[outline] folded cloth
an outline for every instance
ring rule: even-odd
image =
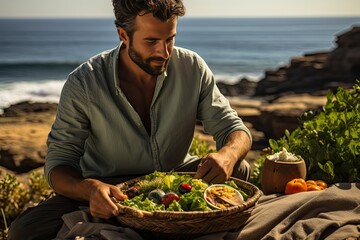
[[[66,214],[64,214],[62,218],[64,222],[62,227],[58,233],[56,240],[61,239],[79,239],[86,240],[105,239],[134,240],[144,240],[137,232],[130,228],[122,227],[114,225],[99,218],[92,217],[90,213],[88,208],[84,208],[84,209]]]
[[[115,239],[124,240],[143,240],[143,237],[133,229],[125,227],[119,226],[115,222],[109,221],[91,216],[88,208],[83,208],[77,211],[66,214],[64,214],[62,218],[64,222],[62,227],[54,240],[67,239],[95,240],[100,239],[111,240]],[[238,231],[236,232],[222,232],[211,234],[206,235],[194,238],[192,240],[236,240],[239,233]]]
[[[321,239],[332,240],[349,239],[351,238],[360,239],[360,183],[341,183],[333,185],[322,191],[315,191],[298,193],[290,195],[276,195],[276,194],[261,196],[250,217],[242,229],[238,238],[242,240],[269,239],[301,239],[314,240]]]

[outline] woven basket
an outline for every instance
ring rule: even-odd
[[[243,226],[253,210],[255,204],[261,195],[261,191],[254,185],[239,179],[233,178],[229,178],[232,180],[243,190],[250,196],[241,206],[233,206],[222,210],[200,211],[187,211],[182,212],[170,211],[160,211],[150,212],[137,209],[117,203],[121,213],[117,218],[120,223],[124,225],[135,229],[147,231],[164,235],[171,234],[171,236],[198,235],[226,231],[234,231]],[[140,177],[117,185],[121,190],[125,190],[139,181],[144,179],[144,177]],[[195,174],[187,172],[185,173],[177,173],[180,174],[185,174],[193,176]]]

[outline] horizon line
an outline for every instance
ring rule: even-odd
[[[290,18],[360,18],[360,15],[322,15],[290,16],[285,16],[281,15],[277,16],[226,16],[193,16],[189,15],[187,16],[182,16],[181,19],[189,18],[204,19],[214,18],[229,19],[235,18],[244,19],[258,18],[262,19],[275,18],[273,19]],[[0,16],[0,19],[111,19],[115,17],[107,16]]]

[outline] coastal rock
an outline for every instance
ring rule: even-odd
[[[283,95],[288,92],[297,93],[308,93],[323,92],[327,90],[336,90],[337,87],[341,86],[345,88],[350,88],[360,77],[360,26],[354,26],[352,29],[337,36],[337,46],[333,51],[329,52],[310,53],[291,59],[289,65],[283,66],[275,70],[269,70],[265,72],[264,78],[259,81],[255,92],[255,96],[275,95]]]
[[[52,111],[56,111],[57,105],[58,104],[52,103],[34,103],[27,101],[23,101],[25,102],[20,102],[16,104],[14,104],[9,107],[4,109],[4,111],[2,115],[0,115],[2,117],[6,117],[23,116],[29,113],[45,112]]]
[[[309,94],[300,94],[296,95],[283,96],[275,100],[270,103],[265,104],[260,107],[261,117],[260,115],[261,126],[259,130],[263,132],[267,138],[275,139],[279,139],[285,135],[285,130],[291,132],[296,129],[299,125],[299,119],[302,114],[307,111],[311,110],[315,111],[319,110],[323,107],[327,100],[326,96],[313,96]]]
[[[255,89],[257,85],[257,83],[253,81],[251,81],[246,78],[241,78],[237,83],[233,84],[229,84],[219,81],[217,84],[218,87],[221,93],[227,96],[237,96],[241,95],[246,96],[251,96],[255,93]]]
[[[46,145],[46,140],[56,113],[56,104],[45,105],[42,103],[38,103],[26,104],[22,103],[10,107],[10,109],[16,109],[16,111],[4,109],[4,113],[0,118],[0,166],[17,173],[24,173],[44,165],[47,148]],[[29,108],[23,107],[25,106],[29,106]],[[32,109],[35,112],[31,112]]]

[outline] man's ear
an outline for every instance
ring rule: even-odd
[[[117,31],[119,38],[123,43],[127,44],[129,40],[129,38],[126,32],[123,28],[119,27],[117,27]]]

